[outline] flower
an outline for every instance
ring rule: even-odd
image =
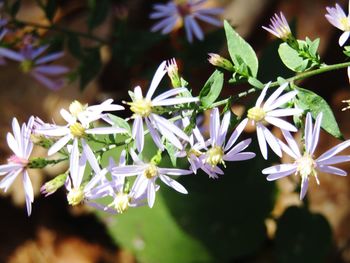
[[[208,1],[204,0],[175,0],[164,4],[157,3],[153,7],[155,11],[149,15],[151,19],[161,19],[151,29],[152,32],[159,31],[163,34],[167,34],[174,30],[178,25],[184,25],[188,41],[192,44],[194,36],[195,37],[200,40],[203,40],[204,38],[203,32],[196,20],[197,19],[216,26],[221,26],[223,22],[211,16],[216,15],[223,13],[223,9],[219,8],[206,8],[202,6]]]
[[[291,108],[279,109],[279,107],[288,102],[296,96],[297,91],[291,91],[281,96],[280,95],[285,89],[288,85],[288,83],[285,83],[278,88],[265,102],[263,106],[261,105],[266,95],[270,82],[264,88],[258,98],[254,107],[248,110],[247,118],[241,122],[246,122],[247,119],[252,121],[252,122],[256,127],[258,141],[261,152],[264,158],[267,159],[267,148],[266,141],[271,148],[277,155],[281,157],[282,153],[278,140],[265,126],[264,121],[278,127],[283,130],[286,130],[296,132],[297,128],[291,124],[283,120],[279,117],[287,116],[291,116],[304,112],[300,109],[296,108]]]
[[[68,191],[67,198],[69,204],[74,206],[79,204],[86,199],[89,199],[92,189],[101,181],[108,171],[105,169],[100,169],[97,161],[95,156],[89,146],[83,141],[83,152],[80,158],[79,155],[78,141],[76,139],[73,143],[73,146],[70,153],[70,167],[69,165],[70,173],[70,177],[71,178],[67,179],[66,187]],[[85,183],[83,180],[86,165],[88,160],[90,165],[95,173],[89,182]]]
[[[346,148],[350,146],[350,140],[345,141],[335,146],[321,155],[316,160],[314,156],[315,151],[319,138],[320,129],[322,118],[322,111],[317,117],[313,128],[311,113],[307,113],[305,128],[305,148],[303,155],[300,151],[296,142],[288,131],[282,131],[285,139],[286,139],[288,146],[281,141],[282,150],[295,160],[293,163],[276,165],[267,168],[262,171],[263,174],[268,174],[267,179],[268,181],[272,181],[293,174],[301,176],[301,186],[300,199],[303,199],[307,191],[310,176],[314,176],[318,185],[320,183],[317,174],[318,171],[344,176],[347,175],[345,171],[330,165],[350,161],[350,156],[334,156]]]
[[[340,37],[338,42],[340,46],[343,46],[349,37],[350,35],[350,18],[349,13],[347,16],[341,7],[337,4],[336,3],[335,7],[326,7],[327,12],[328,12],[325,16],[330,23],[334,26],[343,31],[344,31]],[[349,2],[349,9],[350,7],[350,0]]]
[[[22,72],[30,75],[42,84],[52,90],[56,90],[63,86],[64,82],[60,75],[64,74],[68,72],[68,68],[64,66],[54,65],[49,65],[45,64],[55,60],[63,56],[63,52],[57,52],[42,56],[41,55],[48,49],[48,45],[38,47],[34,47],[30,44],[25,44],[19,52],[14,51],[8,48],[0,47],[0,56],[13,60],[20,62],[20,68]]]
[[[182,97],[170,98],[170,97],[189,91],[185,88],[178,88],[172,89],[161,94],[152,99],[152,97],[156,89],[166,72],[165,66],[167,61],[163,61],[158,68],[151,82],[150,87],[145,97],[143,97],[141,87],[139,86],[135,87],[133,96],[131,97],[132,101],[127,103],[130,107],[130,110],[134,113],[132,117],[134,119],[132,131],[132,135],[135,140],[136,146],[138,151],[141,152],[144,146],[144,134],[143,121],[145,121],[151,136],[158,147],[163,150],[164,148],[159,133],[165,137],[170,142],[179,149],[183,148],[182,144],[177,137],[187,141],[189,140],[188,136],[179,128],[170,121],[157,114],[156,107],[165,106],[176,105],[193,102],[197,102],[199,98],[189,97]]]
[[[137,175],[137,179],[136,177],[133,188],[139,193],[147,192],[147,199],[149,207],[152,208],[154,204],[155,200],[155,194],[158,187],[156,184],[156,180],[160,178],[162,182],[177,191],[184,194],[188,193],[186,189],[179,183],[167,175],[178,176],[192,174],[192,171],[188,170],[179,169],[173,168],[162,168],[153,163],[145,163],[141,161],[133,150],[131,150],[130,153],[134,161],[134,165],[129,165],[117,167],[112,168],[111,175],[117,176],[121,175],[126,176],[132,176]]]
[[[292,35],[291,32],[290,28],[286,19],[283,13],[281,11],[279,17],[277,13],[276,13],[273,15],[275,16],[270,19],[271,25],[270,23],[269,27],[262,26],[262,28],[266,30],[277,37],[278,38],[282,39],[284,41],[288,40]]]
[[[221,164],[225,165],[225,161],[236,161],[247,160],[255,157],[255,153],[249,152],[241,152],[248,147],[251,142],[251,139],[244,140],[233,147],[233,145],[236,141],[246,125],[248,120],[245,120],[240,123],[230,137],[226,144],[225,142],[227,133],[230,122],[231,114],[228,110],[224,115],[221,125],[220,120],[219,112],[218,108],[213,108],[210,117],[210,137],[209,141],[210,147],[200,158],[202,158],[204,165],[200,168],[208,174],[210,178],[218,178],[218,174],[223,174],[223,171],[216,165]]]
[[[93,121],[104,118],[106,116],[101,112],[106,111],[114,111],[123,109],[123,107],[118,105],[112,104],[113,100],[107,100],[99,105],[89,106],[80,104],[79,102],[75,101],[71,104],[69,108],[69,112],[63,108],[60,112],[61,115],[68,124],[64,126],[55,125],[43,124],[35,130],[35,133],[42,134],[48,136],[58,137],[62,137],[52,145],[48,151],[48,155],[52,155],[57,152],[61,149],[71,140],[83,139],[89,134],[102,134],[125,133],[126,131],[125,129],[117,127],[106,127],[90,128],[90,123]]]
[[[7,142],[10,148],[14,154],[8,158],[8,163],[0,166],[0,176],[5,176],[0,182],[0,188],[6,192],[12,184],[16,178],[20,175],[22,176],[23,185],[25,193],[26,205],[28,216],[30,215],[32,210],[31,205],[34,200],[34,196],[33,189],[28,173],[27,169],[30,165],[29,157],[31,153],[33,148],[33,144],[30,139],[32,128],[34,121],[34,117],[30,117],[30,118],[27,124],[23,123],[21,128],[16,118],[13,119],[12,124],[13,134],[9,133],[7,135]]]

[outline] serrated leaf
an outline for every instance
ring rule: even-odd
[[[304,59],[300,57],[298,52],[292,48],[286,43],[282,43],[278,48],[278,52],[282,61],[286,67],[296,72],[302,72],[306,69]]]
[[[298,92],[297,96],[296,105],[302,109],[311,113],[314,120],[320,112],[323,112],[323,117],[321,127],[330,134],[335,137],[339,139],[343,139],[343,136],[339,129],[339,127],[332,111],[332,110],[326,101],[320,96],[309,90],[301,88],[297,88]]]
[[[224,21],[224,25],[227,41],[229,54],[235,66],[239,66],[240,64],[236,57],[239,57],[243,60],[245,64],[250,70],[251,76],[256,77],[258,70],[258,60],[255,52],[251,46],[235,31],[227,21]]]
[[[218,70],[216,70],[209,78],[200,92],[199,96],[201,103],[202,104],[204,108],[206,108],[210,107],[213,102],[218,98],[222,89],[224,80],[224,76],[223,73]]]
[[[131,134],[131,130],[130,126],[128,122],[122,118],[119,117],[112,114],[108,114],[108,117],[112,120],[115,125],[121,128],[123,128],[127,131],[130,136]]]

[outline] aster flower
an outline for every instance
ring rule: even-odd
[[[276,12],[274,15],[275,16],[270,19],[271,25],[270,23],[269,27],[262,26],[262,28],[266,30],[277,37],[278,38],[282,39],[284,41],[288,40],[288,39],[292,36],[290,28],[286,19],[283,13],[281,11],[279,16]]]
[[[187,38],[189,42],[193,42],[193,38],[195,37],[200,40],[204,40],[204,35],[202,30],[198,24],[197,19],[215,26],[221,26],[223,22],[211,16],[214,16],[222,13],[224,9],[218,8],[205,8],[204,6],[207,1],[205,0],[175,0],[169,2],[165,4],[155,4],[153,7],[155,11],[149,15],[151,19],[161,19],[151,29],[152,32],[159,31],[163,34],[167,34],[174,30],[179,24],[184,25],[186,33]]]
[[[261,152],[264,158],[267,159],[268,152],[267,151],[267,143],[271,148],[277,155],[281,157],[282,153],[278,140],[265,126],[266,122],[280,128],[280,129],[294,132],[298,131],[296,127],[284,120],[279,117],[290,116],[304,112],[300,109],[296,108],[290,108],[280,109],[279,107],[293,99],[296,95],[298,91],[291,91],[281,96],[280,95],[285,89],[288,85],[286,82],[273,92],[271,96],[267,99],[263,105],[262,104],[267,92],[270,82],[264,88],[261,93],[256,102],[255,107],[248,110],[247,118],[243,122],[247,123],[247,120],[251,120],[256,127],[258,141]]]
[[[129,207],[136,207],[141,206],[145,204],[145,200],[147,196],[145,191],[141,192],[135,191],[135,185],[129,190],[129,184],[126,180],[124,175],[112,175],[112,181],[106,180],[101,183],[101,184],[94,188],[89,197],[89,200],[87,200],[87,204],[100,210],[114,214],[116,213],[120,214],[125,212]],[[126,165],[126,161],[125,157],[126,153],[124,149],[120,156],[119,164],[120,165],[116,166],[112,160],[109,168],[113,169],[113,167],[124,167]],[[113,199],[108,205],[104,205],[94,201],[102,198],[106,199],[107,196]],[[157,186],[156,191],[160,188]]]
[[[55,65],[48,65],[46,64],[52,62],[55,60],[60,58],[65,54],[62,52],[57,52],[46,55],[43,55],[49,46],[47,45],[39,47],[34,47],[30,44],[25,44],[21,50],[17,52],[7,48],[0,47],[0,56],[16,61],[20,63],[20,68],[22,72],[30,75],[42,84],[50,89],[55,90],[59,89],[64,83],[64,82],[61,76],[68,72],[68,68],[63,66]]]
[[[68,191],[67,198],[69,204],[74,206],[79,204],[86,199],[89,199],[92,190],[102,179],[106,174],[108,172],[107,169],[100,169],[97,160],[89,146],[83,141],[83,152],[80,158],[78,145],[78,141],[74,140],[72,148],[70,154],[70,167],[69,165],[70,172],[70,176],[67,180],[66,187]],[[84,173],[88,161],[94,172],[93,176],[89,182],[83,182]]]
[[[192,171],[188,170],[179,169],[173,168],[162,168],[153,163],[145,163],[140,160],[137,156],[135,152],[131,150],[130,153],[133,159],[135,165],[128,165],[120,167],[116,167],[112,168],[112,175],[117,176],[121,175],[126,176],[133,176],[137,175],[133,187],[137,193],[147,193],[147,199],[149,207],[152,208],[154,204],[155,200],[155,195],[158,185],[156,185],[156,181],[158,178],[164,183],[175,190],[183,194],[188,194],[187,190],[179,183],[167,175],[178,176],[192,174]]]
[[[28,174],[27,169],[30,163],[29,158],[33,148],[33,144],[30,139],[32,128],[34,121],[34,117],[31,117],[27,124],[23,123],[21,128],[16,118],[13,119],[12,124],[13,134],[8,132],[7,137],[7,142],[10,148],[14,154],[8,159],[8,163],[0,166],[0,176],[5,176],[0,182],[0,188],[6,192],[12,184],[16,178],[20,175],[22,176],[23,185],[25,193],[26,205],[28,216],[30,215],[32,210],[31,205],[34,201],[34,197],[33,188]]]
[[[335,7],[326,7],[327,12],[328,12],[325,16],[330,23],[334,26],[343,31],[344,31],[340,37],[338,42],[340,46],[343,46],[349,37],[350,35],[350,18],[349,13],[347,16],[341,7],[337,4],[336,3]],[[350,7],[350,0],[349,2],[349,9]]]
[[[163,150],[164,146],[161,140],[159,133],[163,136],[177,148],[182,150],[183,146],[178,137],[186,141],[189,140],[188,136],[179,128],[170,121],[157,114],[156,107],[165,106],[177,105],[186,103],[197,102],[199,98],[189,97],[179,97],[173,98],[173,96],[189,91],[185,88],[178,88],[172,89],[161,94],[152,99],[152,97],[157,87],[166,73],[167,72],[165,68],[167,62],[163,61],[157,70],[151,82],[150,87],[145,97],[143,97],[141,87],[139,86],[135,87],[131,102],[126,103],[130,106],[130,110],[134,113],[132,117],[134,119],[132,131],[132,135],[135,140],[136,146],[138,151],[141,152],[144,146],[144,133],[143,122],[145,122],[152,138],[158,147]]]
[[[300,199],[303,199],[307,191],[310,176],[313,176],[316,180],[317,184],[320,184],[317,173],[319,171],[342,176],[346,176],[347,174],[344,170],[331,166],[343,162],[350,161],[350,155],[335,156],[340,152],[350,146],[350,140],[345,141],[335,146],[315,159],[314,155],[319,138],[320,129],[322,118],[322,112],[317,116],[315,124],[313,126],[311,114],[309,112],[306,117],[305,132],[305,149],[303,153],[300,152],[297,143],[288,131],[282,131],[288,145],[281,142],[283,151],[293,158],[295,160],[293,163],[276,165],[265,169],[261,172],[264,174],[268,174],[267,180],[272,181],[293,174],[301,176],[301,186]]]
[[[90,123],[104,117],[103,111],[114,111],[123,109],[123,107],[118,105],[112,104],[112,100],[108,100],[99,105],[89,106],[85,105],[85,107],[75,100],[69,107],[69,112],[63,108],[60,113],[64,120],[67,121],[67,125],[63,126],[55,125],[43,125],[35,130],[35,133],[44,135],[52,137],[62,137],[52,145],[48,151],[48,155],[52,155],[57,152],[65,146],[70,140],[74,140],[74,141],[79,139],[83,140],[88,134],[103,134],[126,133],[125,129],[117,127],[104,127],[90,128]]]
[[[236,161],[247,160],[255,157],[255,153],[249,152],[241,152],[248,147],[251,142],[251,139],[244,140],[233,147],[234,144],[244,129],[248,120],[243,121],[236,127],[226,144],[226,137],[230,121],[231,114],[228,110],[225,114],[220,125],[220,119],[219,112],[218,108],[213,108],[210,117],[210,137],[209,141],[210,147],[206,152],[206,153],[200,156],[204,163],[201,169],[207,173],[210,178],[218,178],[218,174],[223,174],[223,171],[216,165],[221,164],[225,165],[225,161]]]

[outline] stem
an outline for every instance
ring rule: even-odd
[[[49,25],[43,25],[38,23],[26,21],[15,19],[9,22],[11,22],[16,24],[20,24],[43,29],[51,30],[64,33],[65,34],[73,34],[79,36],[79,37],[89,39],[100,43],[101,44],[109,44],[109,41],[106,40],[90,34],[82,32],[70,30],[66,28],[60,27],[56,25],[53,24]]]

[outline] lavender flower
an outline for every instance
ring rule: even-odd
[[[23,185],[25,193],[26,204],[28,216],[30,215],[32,210],[31,205],[34,201],[34,197],[33,188],[28,174],[27,169],[30,163],[29,158],[33,148],[33,144],[30,139],[32,128],[34,121],[34,117],[31,117],[27,124],[23,123],[21,128],[16,118],[13,119],[12,124],[13,134],[9,133],[7,135],[7,142],[10,148],[15,154],[8,158],[8,163],[0,166],[0,176],[5,176],[0,182],[0,188],[6,192],[12,184],[16,178],[20,175],[22,176]]]
[[[186,189],[179,183],[167,175],[178,176],[192,174],[192,171],[188,170],[179,169],[173,168],[162,168],[153,163],[145,163],[140,160],[132,149],[130,153],[134,161],[134,165],[129,165],[121,167],[116,167],[112,168],[112,175],[117,176],[121,175],[126,176],[132,176],[137,175],[133,186],[136,192],[141,193],[147,192],[147,198],[149,207],[152,208],[154,204],[155,200],[155,194],[158,187],[156,184],[156,180],[160,178],[162,182],[177,191],[184,194],[188,193]]]
[[[292,36],[290,28],[286,19],[283,13],[281,11],[279,17],[277,13],[276,13],[273,15],[275,16],[270,19],[271,25],[270,23],[269,27],[262,26],[262,28],[266,30],[277,37],[278,38],[283,39],[281,40],[286,41]]]
[[[280,129],[285,130],[296,132],[298,128],[280,118],[286,116],[291,116],[302,113],[302,109],[294,108],[279,109],[279,107],[288,102],[296,96],[297,91],[291,91],[281,96],[280,95],[288,85],[288,83],[281,85],[265,102],[263,106],[261,105],[266,95],[270,82],[264,88],[261,93],[256,102],[255,107],[248,110],[247,118],[242,121],[246,123],[249,118],[256,127],[258,141],[261,152],[264,158],[267,159],[267,144],[269,144],[271,148],[277,155],[281,157],[282,153],[278,140],[265,126],[265,122],[269,123],[280,128]]]
[[[300,151],[296,142],[288,131],[282,131],[285,139],[286,139],[288,146],[281,142],[282,150],[295,160],[293,163],[276,165],[265,169],[261,172],[264,174],[268,174],[267,180],[272,181],[293,174],[301,176],[301,186],[300,199],[303,199],[307,191],[310,176],[314,176],[318,185],[320,183],[317,175],[317,171],[334,174],[342,176],[346,176],[346,172],[333,166],[333,164],[350,161],[350,156],[334,156],[346,148],[350,146],[350,140],[345,141],[332,148],[324,153],[316,159],[314,158],[314,154],[319,138],[320,129],[322,118],[322,112],[317,117],[314,127],[313,127],[311,115],[309,112],[306,117],[305,132],[305,149],[303,155]]]
[[[118,105],[112,104],[113,100],[107,100],[101,104],[92,106],[83,105],[76,101],[71,104],[69,108],[69,112],[63,108],[61,111],[61,115],[68,124],[64,126],[54,125],[43,125],[35,130],[35,134],[36,133],[48,136],[57,137],[62,137],[51,146],[48,152],[48,155],[52,155],[57,152],[65,146],[70,140],[74,140],[83,139],[89,134],[104,134],[125,133],[126,131],[125,129],[117,127],[105,127],[91,128],[90,123],[99,119],[103,119],[104,116],[103,111],[114,111],[123,109],[123,107]]]
[[[134,113],[132,117],[134,119],[132,131],[132,135],[135,140],[136,146],[138,151],[141,152],[144,146],[144,134],[143,121],[145,121],[151,135],[156,145],[163,150],[164,146],[161,140],[159,133],[165,137],[170,142],[180,150],[184,147],[177,137],[187,141],[189,140],[188,136],[180,129],[170,121],[161,116],[156,113],[156,107],[183,104],[198,101],[198,98],[188,97],[169,98],[174,96],[189,91],[185,88],[176,88],[163,93],[152,99],[151,99],[156,89],[166,72],[165,66],[167,61],[163,61],[157,70],[151,82],[150,87],[145,97],[143,97],[141,87],[139,86],[135,87],[134,92],[131,98],[133,101],[126,104],[130,105],[130,110]]]
[[[196,20],[197,19],[216,26],[221,26],[223,22],[211,16],[216,15],[223,13],[223,9],[219,8],[205,8],[204,6],[207,1],[205,0],[175,0],[169,2],[165,4],[155,4],[153,7],[155,11],[150,15],[150,19],[161,19],[151,29],[152,32],[159,31],[163,34],[168,34],[176,28],[178,24],[184,24],[185,29],[187,38],[189,42],[193,42],[193,38],[195,37],[200,40],[204,40],[204,35],[202,30],[198,24]]]
[[[340,37],[338,42],[340,46],[343,46],[349,37],[350,35],[350,14],[346,15],[342,8],[337,4],[336,3],[335,7],[326,7],[327,12],[328,12],[325,16],[330,23],[334,26],[343,31],[344,31]],[[349,2],[349,11],[350,9],[350,0]]]
[[[57,52],[42,56],[49,46],[47,45],[35,48],[30,44],[25,44],[23,48],[18,52],[12,50],[7,48],[0,47],[0,56],[16,61],[20,63],[20,68],[22,72],[30,75],[42,84],[52,90],[56,90],[63,86],[64,82],[60,75],[68,73],[68,68],[63,66],[55,65],[47,65],[47,63],[52,62],[57,59],[61,58],[63,56],[63,52]]]
[[[255,157],[255,153],[249,152],[241,152],[248,147],[251,142],[251,139],[244,140],[233,147],[234,144],[244,129],[248,120],[245,120],[240,123],[230,137],[226,144],[225,142],[227,133],[230,121],[231,114],[228,110],[225,114],[220,125],[220,119],[219,112],[218,108],[214,108],[211,113],[210,120],[210,137],[209,142],[211,147],[200,157],[203,161],[204,165],[200,168],[208,174],[210,178],[218,178],[218,174],[223,174],[223,171],[216,165],[221,164],[225,165],[225,161],[236,161],[247,160]]]

